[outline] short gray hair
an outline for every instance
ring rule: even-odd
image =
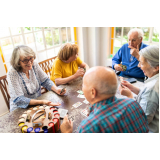
[[[117,83],[113,85],[114,84],[111,85],[107,83],[107,81],[102,82],[104,83],[98,83],[100,84],[97,83],[96,89],[97,89],[99,94],[102,95],[106,94],[107,95],[114,94],[115,95],[117,91],[118,83],[117,81]]]
[[[148,63],[149,63],[151,67],[154,67],[159,66],[159,46],[157,45],[150,45],[152,46],[148,46],[140,50],[139,54],[145,58]]]
[[[130,34],[134,32],[137,32],[138,33],[138,37],[139,39],[143,38],[144,34],[142,29],[136,28],[134,28],[129,31],[127,36],[129,37]]]
[[[36,58],[36,55],[34,51],[29,47],[25,45],[19,45],[15,47],[12,54],[10,62],[11,66],[17,71],[20,72],[18,71],[22,71],[22,67],[20,65],[19,60],[20,62],[20,57],[23,56],[23,57],[34,56],[32,57]]]
[[[104,94],[108,95],[113,94],[115,95],[117,91],[118,83],[118,81],[117,76],[113,70],[114,69],[106,68],[112,71],[113,73],[114,74],[115,74],[116,79],[116,83],[115,84],[111,83],[113,84],[108,83],[108,81],[107,80],[102,82],[101,80],[101,83],[97,83],[95,87],[100,95],[104,95]]]

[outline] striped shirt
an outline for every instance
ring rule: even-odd
[[[123,99],[124,98],[119,98],[119,99],[114,96],[108,99],[104,100],[103,100],[92,105],[90,109],[90,115],[84,120],[83,120],[78,128],[77,132],[84,133],[112,133],[119,132],[125,133],[136,132],[140,133],[144,132],[145,133],[149,131],[146,117],[143,110],[142,109],[137,102],[132,99],[127,98]]]

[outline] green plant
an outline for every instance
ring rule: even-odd
[[[53,45],[52,40],[51,32],[47,32],[45,36],[46,41],[47,45],[52,46]]]

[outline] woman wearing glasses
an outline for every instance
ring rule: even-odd
[[[123,86],[121,87],[122,86],[119,87],[120,91],[121,94],[126,96],[130,98],[133,98],[133,96],[132,92],[138,95],[136,99],[139,104],[140,104],[146,115],[147,116],[148,124],[150,132],[159,132],[159,46],[148,46],[140,51],[140,56],[138,55],[139,62],[138,67],[142,68],[141,69],[148,78],[144,83],[145,83],[145,87],[143,88],[138,88],[126,81],[123,81],[121,82]]]
[[[10,62],[11,66],[7,74],[7,78],[9,87],[10,101],[10,111],[12,111],[16,109],[17,108],[27,108],[28,105],[38,105],[43,104],[47,105],[56,106],[60,104],[58,103],[52,103],[51,101],[45,100],[34,100],[41,95],[41,86],[45,87],[46,89],[50,91],[51,90],[61,95],[65,94],[66,90],[60,94],[60,93],[62,89],[55,86],[55,85],[48,77],[43,71],[38,64],[34,60],[36,57],[35,53],[32,49],[27,46],[23,45],[21,45],[14,48]]]

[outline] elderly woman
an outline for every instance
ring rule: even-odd
[[[32,49],[27,46],[23,45],[21,45],[14,48],[11,59],[10,63],[12,65],[7,74],[7,78],[9,87],[10,101],[10,111],[12,111],[19,107],[20,108],[27,108],[28,105],[38,105],[42,104],[54,106],[59,105],[59,103],[52,103],[51,101],[45,100],[34,100],[41,95],[41,86],[45,87],[46,89],[51,90],[57,93],[58,94],[60,94],[61,90],[61,89],[55,86],[55,85],[48,77],[34,60],[36,57],[35,53]],[[65,94],[65,90],[61,95]]]
[[[147,117],[150,132],[159,132],[159,46],[148,46],[140,51],[140,55],[136,55],[139,59],[139,63],[138,67],[140,67],[148,78],[145,82],[145,87],[142,89],[140,89],[134,86],[128,82],[126,81],[122,81],[122,88],[121,86],[119,87],[120,91],[121,94],[131,98],[133,98],[133,96],[132,92],[138,95],[136,99],[139,103],[144,111]]]
[[[84,75],[86,69],[87,71],[89,68],[87,64],[83,62],[82,61],[78,56],[78,45],[69,43],[65,43],[60,49],[58,53],[58,57],[55,60],[53,64],[52,71],[50,79],[54,82],[56,83],[56,85],[64,84],[68,83],[77,78]],[[77,68],[79,67],[80,69]]]

